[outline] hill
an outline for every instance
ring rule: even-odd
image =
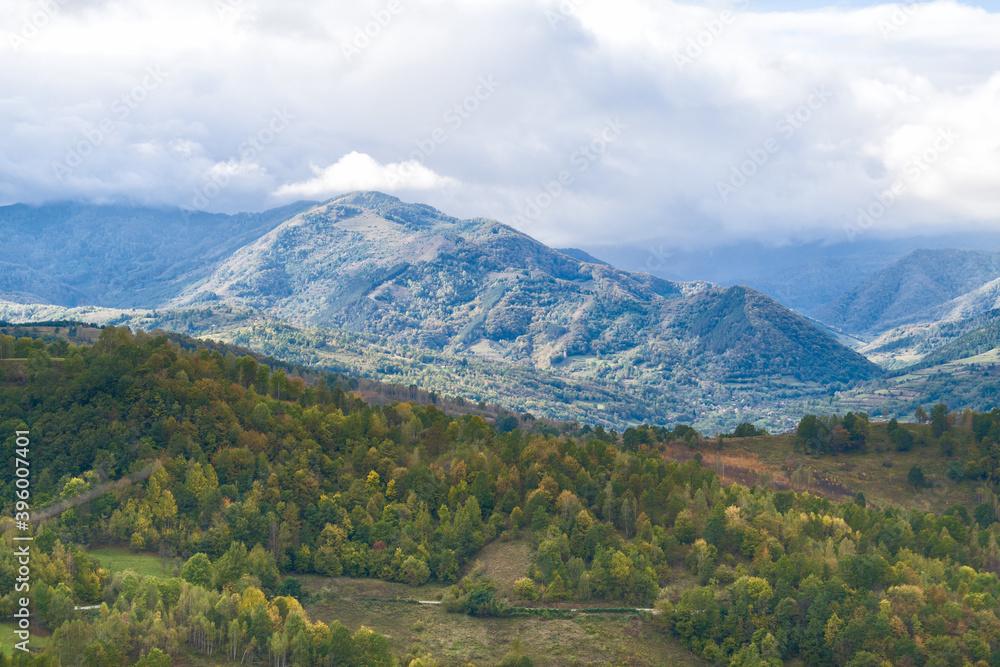
[[[342,197],[297,215],[233,255],[208,278],[173,302],[174,307],[219,301],[262,309],[297,326],[327,326],[378,335],[393,342],[521,362],[546,369],[569,358],[593,356],[612,361],[637,351],[646,363],[668,371],[686,363],[705,379],[747,378],[756,375],[794,375],[816,382],[863,380],[877,374],[876,368],[773,300],[745,288],[712,288],[700,283],[678,283],[580,260],[551,249],[510,227],[486,219],[456,220],[425,206],[406,204],[380,193],[358,193]]]
[[[583,250],[575,248],[560,248],[556,251],[584,262],[605,265],[610,265],[609,263],[599,259],[586,252]]]
[[[947,317],[957,308],[966,317],[973,314],[969,308],[961,309],[960,304],[944,305],[987,285],[1000,276],[1000,252],[980,250],[937,249],[913,251],[879,271],[816,313],[816,317],[825,323],[854,334],[877,334],[901,325],[919,322],[934,322]],[[973,299],[983,307],[993,308],[983,299]]]
[[[1000,309],[990,309],[968,318],[929,323],[904,325],[888,331],[860,348],[860,352],[883,367],[892,370],[902,369],[919,364],[953,361],[969,356],[974,356],[987,351],[982,344],[991,338],[990,333],[1000,321]],[[970,339],[956,345],[960,339]],[[970,344],[973,339],[979,340],[974,344]]]
[[[748,276],[733,282],[750,286],[769,296],[785,306],[812,317],[823,308],[896,259],[894,255],[874,252],[852,256],[818,257],[809,261],[755,276]]]
[[[317,205],[304,203],[254,216],[210,216],[186,221],[182,212],[108,207],[53,206],[45,223],[46,210],[11,206],[7,213],[19,238],[31,237],[39,249],[52,248],[52,257],[37,276],[12,270],[9,300],[0,314],[11,321],[72,318],[146,329],[159,328],[229,341],[300,363],[385,377],[541,414],[617,426],[644,421],[660,423],[695,422],[704,429],[729,429],[750,416],[770,428],[787,428],[806,402],[826,394],[832,384],[850,384],[876,377],[880,370],[799,316],[760,293],[743,287],[719,287],[703,282],[673,282],[644,273],[630,273],[573,252],[559,252],[506,225],[486,219],[459,220],[434,209],[375,192],[357,192]],[[106,245],[92,244],[71,258],[71,239],[78,229],[109,239]],[[101,250],[110,260],[91,276],[82,270]],[[65,308],[85,298],[87,307]]]
[[[797,314],[757,291],[744,287],[705,290],[678,303],[679,315],[672,325],[677,331],[695,336],[700,351],[729,360],[730,377],[755,378],[767,376],[793,374],[796,378],[825,382],[849,382],[861,379],[871,379],[881,372],[861,355],[852,352]]]
[[[312,203],[302,202],[261,213],[229,215],[132,206],[61,203],[33,206],[19,204],[0,207],[0,225],[6,238],[0,249],[0,298],[16,302],[74,306],[86,303],[117,307],[155,307],[177,294],[186,284],[206,277],[220,260],[268,231]]]
[[[4,338],[28,363],[0,361],[0,405],[16,460],[31,460],[33,530],[8,518],[1,523],[5,541],[32,531],[31,628],[51,635],[32,662],[128,665],[256,663],[426,665],[571,665],[586,661],[616,664],[927,664],[1000,660],[996,599],[1000,594],[996,493],[1000,414],[968,414],[951,424],[945,407],[929,426],[871,425],[864,415],[813,418],[815,437],[761,436],[738,441],[705,439],[692,428],[636,427],[621,433],[515,415],[458,414],[418,399],[369,403],[352,390],[353,378],[308,374],[221,345],[106,326],[92,345],[72,345],[50,326],[39,328],[56,339]],[[909,448],[905,462],[934,461],[927,475],[899,474],[844,503],[818,494],[851,497],[849,490],[816,468],[837,466],[847,480],[869,481],[875,453],[898,440]],[[944,473],[961,487],[925,503],[920,492]],[[20,564],[10,548],[0,560],[0,577],[13,582]],[[765,458],[744,467],[752,453],[780,451],[781,481]],[[18,476],[0,479],[0,494],[13,499]],[[44,511],[57,501],[73,505],[57,513]]]
[[[989,321],[989,323],[977,328],[936,350],[922,360],[919,366],[924,367],[975,357],[1000,348],[1000,310],[992,310],[975,319],[982,321]]]

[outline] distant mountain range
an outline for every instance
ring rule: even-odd
[[[849,385],[876,401],[882,369],[922,368],[976,357],[992,364],[1000,340],[1000,252],[931,248],[899,253],[905,242],[860,249],[811,245],[795,249],[721,250],[704,275],[729,278],[748,271],[747,285],[665,279],[667,265],[683,273],[697,268],[697,253],[658,253],[656,265],[635,273],[614,267],[636,257],[603,249],[551,248],[509,226],[484,218],[460,220],[432,208],[375,192],[356,192],[324,202],[302,202],[257,214],[226,215],[157,208],[66,203],[1,207],[0,314],[7,319],[78,317],[145,328],[158,327],[238,342],[280,357],[486,398],[542,413],[609,423],[684,420],[712,428],[746,420],[774,426]]]
[[[3,232],[3,242],[0,246],[0,297],[19,302],[74,306],[88,303],[119,307],[153,307],[176,295],[185,286],[208,275],[217,263],[299,212],[314,206],[316,202],[302,202],[256,214],[227,215],[158,208],[60,203],[41,206],[15,205],[0,207],[0,228]]]
[[[819,382],[866,380],[877,372],[872,365],[770,298],[744,287],[714,288],[707,283],[666,281],[646,273],[631,273],[552,249],[513,228],[489,219],[457,220],[423,205],[407,204],[381,193],[354,193],[303,211],[234,253],[208,276],[165,305],[182,307],[219,301],[257,308],[298,326],[328,326],[378,335],[393,342],[506,359],[546,368],[569,357],[594,356],[606,358],[643,349],[644,361],[668,368],[680,364],[709,364],[724,377],[783,374]]]
[[[832,332],[838,339],[887,369],[903,369],[917,363],[923,366],[935,360],[958,360],[965,351],[980,350],[992,340],[990,329],[1000,311],[1000,251],[943,247],[952,244],[983,248],[1000,242],[995,234],[984,233],[941,237],[886,240],[869,239],[863,244],[801,244],[770,248],[752,243],[701,251],[600,248],[590,250],[622,267],[639,266],[662,277],[697,276],[724,284],[741,284],[755,288],[784,305],[812,318],[817,325]]]
[[[286,323],[298,329],[355,332],[410,355],[436,354],[518,366],[582,382],[618,381],[656,391],[677,393],[701,406],[702,414],[726,409],[715,392],[728,383],[748,387],[770,382],[809,383],[813,392],[833,383],[852,383],[877,377],[880,369],[797,314],[754,289],[669,280],[617,269],[577,249],[555,250],[510,227],[489,219],[458,220],[429,207],[375,192],[359,192],[321,203],[305,202],[255,215],[224,216],[155,209],[64,204],[41,207],[14,206],[0,209],[0,223],[28,253],[21,257],[8,243],[0,260],[0,299],[78,307],[85,298],[90,306],[146,309],[133,315],[203,335],[246,327],[248,318]],[[233,313],[228,321],[217,320],[219,312]]]
[[[820,310],[815,317],[826,323],[855,334],[877,334],[905,324],[961,319],[995,307],[1000,296],[1000,252],[980,250],[937,249],[933,250],[915,250],[882,269]]]

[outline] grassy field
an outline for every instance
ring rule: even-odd
[[[799,491],[809,490],[834,500],[846,500],[858,492],[863,493],[867,501],[884,507],[891,505],[939,513],[958,502],[973,507],[979,502],[976,497],[977,483],[967,480],[955,482],[947,476],[948,461],[964,461],[972,457],[960,442],[966,435],[956,428],[960,441],[951,459],[944,457],[938,445],[920,442],[930,439],[929,426],[912,424],[902,425],[914,434],[917,444],[908,452],[897,452],[888,438],[885,424],[874,423],[867,453],[848,453],[835,456],[807,456],[794,450],[795,438],[791,435],[769,436],[726,440],[721,462],[726,464],[727,481],[748,482],[748,477],[756,476],[759,480],[763,472],[779,487],[786,484]],[[929,485],[917,491],[906,479],[911,466],[920,466]],[[704,464],[720,472],[714,452],[703,453]],[[741,469],[752,470],[754,475],[738,476],[734,472]],[[802,483],[800,470],[808,471],[811,481]]]
[[[166,577],[179,576],[179,569],[183,564],[183,559],[164,559],[153,553],[134,553],[123,547],[103,547],[88,551],[88,555],[97,559],[102,567],[112,573],[132,568],[137,574],[159,577]]]
[[[436,600],[447,587],[439,585],[429,585],[416,588],[388,582],[342,578],[302,577],[303,586],[312,593],[326,587],[332,594],[307,607],[310,617],[328,622],[338,620],[353,632],[363,625],[387,637],[398,655],[429,652],[445,665],[492,665],[498,663],[517,639],[523,652],[537,665],[668,665],[691,666],[704,664],[678,644],[662,636],[651,624],[634,615],[582,615],[569,619],[476,618],[446,612],[438,606],[375,600],[401,599]],[[513,581],[525,575],[529,561],[529,544],[523,540],[490,543],[465,570],[481,564],[504,596],[512,597]]]
[[[15,623],[0,623],[0,652],[10,655],[14,652],[13,645],[22,640],[14,634],[16,627]],[[51,642],[51,636],[36,636],[32,633],[29,643],[29,647],[33,650],[39,651],[49,646]]]
[[[651,625],[634,616],[580,616],[570,619],[539,620],[475,618],[458,614],[450,614],[436,606],[340,599],[311,605],[308,610],[311,617],[327,621],[339,620],[353,632],[363,625],[386,636],[397,654],[428,652],[447,665],[494,665],[509,651],[515,639],[519,641],[523,652],[537,665],[699,665],[703,664],[683,648],[659,634]]]

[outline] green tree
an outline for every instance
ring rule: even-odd
[[[152,648],[149,653],[139,659],[136,663],[136,667],[170,667],[172,663],[170,657],[162,652],[159,648]]]
[[[932,433],[936,439],[950,428],[947,404],[942,403],[935,405],[930,414],[931,427]]]
[[[925,485],[925,478],[921,466],[913,465],[910,469],[907,476],[909,483],[913,485],[916,490]]]
[[[427,582],[430,576],[430,570],[427,564],[424,560],[415,558],[414,556],[408,556],[403,563],[402,570],[403,578],[406,583],[412,586],[420,586]]]
[[[552,581],[545,590],[545,602],[557,602],[569,599],[570,595],[566,587],[563,579],[560,575],[556,574]]]
[[[353,664],[363,667],[389,667],[395,664],[389,641],[383,636],[374,632],[363,625],[354,635],[352,639],[352,652],[354,659]]]
[[[183,567],[181,573],[181,578],[190,583],[207,589],[211,589],[213,584],[214,574],[213,567],[209,558],[206,554],[199,552],[190,557]]]

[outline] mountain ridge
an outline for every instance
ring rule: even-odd
[[[797,374],[817,381],[867,379],[875,374],[875,368],[797,315],[757,291],[742,287],[721,288],[704,283],[684,284],[581,260],[553,249],[507,225],[483,218],[458,220],[426,206],[405,204],[393,196],[352,192],[302,212],[233,254],[213,274],[170,303],[174,308],[219,301],[263,309],[298,326],[330,326],[383,336],[396,342],[434,347],[452,352],[494,353],[544,369],[571,356],[622,354],[646,345],[648,356],[667,366],[701,355],[716,355],[728,378],[756,372]],[[721,325],[701,313],[730,298],[718,313]],[[812,358],[815,352],[835,360],[834,365]],[[770,350],[772,340],[781,353]]]
[[[207,246],[236,225],[240,234],[199,257],[155,256],[162,240],[141,239],[134,231],[168,213],[143,210],[121,236],[109,238],[103,251],[117,258],[108,274],[82,280],[71,261],[55,267],[51,276],[84,293],[89,305],[78,314],[102,305],[101,321],[148,329],[154,327],[226,340],[298,361],[391,376],[401,381],[424,383],[433,374],[438,392],[458,383],[494,399],[512,400],[532,412],[584,417],[602,423],[685,420],[731,428],[730,420],[763,419],[769,428],[787,425],[784,404],[827,394],[829,386],[851,384],[879,376],[879,368],[839,343],[829,334],[755,289],[696,282],[677,282],[579,258],[551,248],[510,226],[485,218],[457,219],[427,205],[406,203],[382,192],[353,192],[322,202],[302,202],[281,211],[242,217],[218,216],[207,231],[186,230],[186,249]],[[33,313],[60,319],[64,306],[19,306],[25,291],[9,290],[0,309],[14,319]],[[42,239],[59,252],[66,252],[75,229]],[[113,229],[113,220],[87,220],[88,229]],[[500,386],[495,378],[517,379],[530,389]],[[58,285],[45,292],[40,285],[34,291],[61,299]],[[603,415],[604,406],[613,406],[614,415]]]
[[[940,249],[914,250],[878,272],[820,310],[816,316],[819,320],[854,334],[877,334],[902,325],[920,322],[932,322],[939,318],[946,304],[984,286],[1000,276],[1000,252],[984,250]]]

